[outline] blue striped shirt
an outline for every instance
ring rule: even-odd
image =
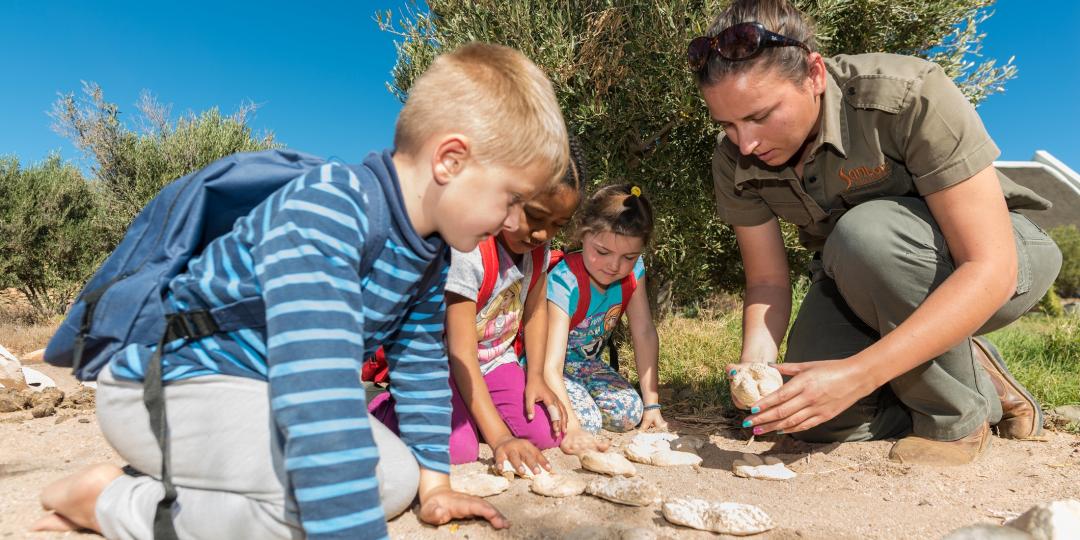
[[[211,374],[234,375],[268,381],[273,419],[284,436],[283,454],[290,485],[299,505],[301,522],[309,538],[377,538],[387,535],[375,474],[378,453],[371,434],[360,373],[363,358],[371,356],[380,345],[385,346],[402,437],[423,468],[449,473],[450,394],[448,363],[443,339],[445,306],[443,291],[448,263],[447,249],[439,237],[420,238],[407,217],[390,152],[369,155],[363,165],[375,172],[386,198],[389,229],[385,244],[366,276],[359,275],[365,240],[369,235],[368,200],[355,173],[340,164],[326,164],[292,181],[238,221],[231,232],[211,243],[169,286],[168,299],[176,311],[215,308],[245,298],[262,296],[266,307],[266,327],[215,335],[178,348],[179,343],[169,344],[161,361],[166,382]],[[133,344],[119,353],[110,364],[115,377],[140,381],[153,348]],[[441,265],[430,289],[419,291],[421,278],[431,264]]]

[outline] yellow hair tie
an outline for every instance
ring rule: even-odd
[[[630,194],[636,197],[640,197],[642,195],[642,191],[640,187],[636,186],[632,186],[631,191],[630,189]]]

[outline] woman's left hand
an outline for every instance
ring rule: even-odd
[[[644,412],[639,428],[644,431],[650,428],[655,428],[659,431],[666,431],[668,428],[668,424],[663,418],[659,409],[653,409]]]
[[[851,406],[859,399],[871,393],[876,387],[855,360],[846,359],[772,365],[782,374],[793,377],[776,391],[752,404],[761,411],[746,418],[752,423],[754,435],[775,431],[791,433],[807,430],[833,418]]]

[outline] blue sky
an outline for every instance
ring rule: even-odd
[[[132,116],[141,90],[147,89],[177,114],[217,106],[228,113],[247,100],[260,105],[252,124],[258,130],[273,130],[278,140],[300,150],[353,162],[370,150],[388,146],[399,104],[384,87],[395,58],[392,35],[381,32],[372,18],[375,10],[400,6],[400,0],[323,2],[303,7],[287,2],[192,2],[178,3],[58,0],[54,1],[0,0],[0,51],[4,51],[4,81],[0,83],[0,154],[15,154],[25,163],[40,161],[51,150],[60,150],[65,158],[77,159],[77,151],[51,129],[47,114],[59,92],[79,92],[82,80],[100,83],[108,99]],[[1015,54],[1020,76],[1007,84],[1006,93],[992,96],[978,108],[986,125],[1003,152],[1002,159],[1027,160],[1038,149],[1046,149],[1076,170],[1080,167],[1080,46],[1076,46],[1074,24],[1080,20],[1080,3],[1075,0],[1045,0],[1035,4],[1021,0],[997,0],[996,15],[981,27],[987,34],[982,54],[1003,61]]]

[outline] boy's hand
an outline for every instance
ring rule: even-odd
[[[553,435],[557,436],[566,432],[567,413],[562,403],[541,377],[532,378],[526,383],[524,404],[526,417],[529,421],[533,420],[536,403],[543,402],[551,423]]]
[[[455,519],[462,519],[479,517],[487,520],[496,529],[501,529],[509,527],[509,521],[492,505],[481,498],[454,491],[447,486],[433,489],[426,493],[419,510],[419,519],[424,522],[436,526],[444,524]]]
[[[519,474],[526,468],[534,474],[540,474],[541,468],[550,471],[552,467],[537,447],[527,440],[510,436],[493,446],[495,463],[501,471],[501,464],[508,460]]]
[[[600,440],[589,432],[579,428],[568,429],[560,445],[560,449],[567,455],[579,455],[589,451],[596,451],[603,452],[607,450],[609,446],[608,442]]]
[[[643,431],[651,428],[655,428],[660,431],[666,431],[668,428],[668,424],[663,418],[659,409],[653,409],[644,412],[640,426],[640,429]]]

